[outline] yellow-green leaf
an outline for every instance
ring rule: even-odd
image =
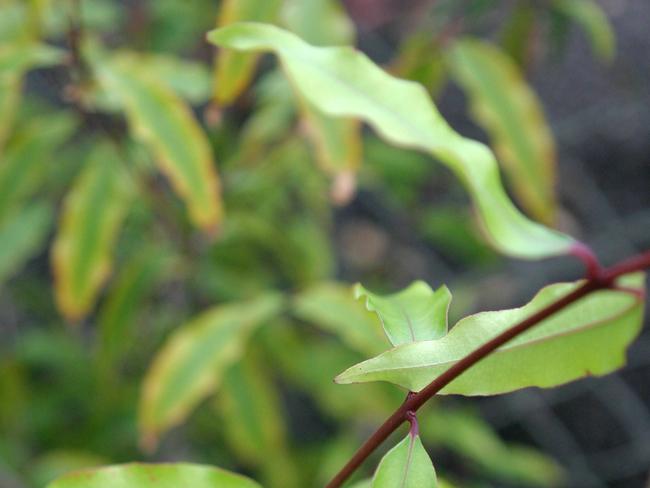
[[[382,458],[372,479],[371,488],[437,488],[438,484],[435,470],[417,432],[412,431],[399,443],[395,446]]]
[[[163,82],[151,76],[140,68],[133,57],[117,56],[96,65],[97,74],[104,88],[118,98],[123,105],[132,131],[152,152],[163,173],[168,177],[174,189],[185,202],[192,220],[197,226],[208,232],[214,231],[222,216],[222,206],[220,194],[220,185],[208,139],[187,105]]]
[[[555,220],[556,202],[554,189],[556,160],[554,140],[537,97],[514,62],[494,45],[476,40],[463,39],[455,43],[448,58],[456,81],[465,89],[471,99],[471,111],[474,118],[488,133],[495,151],[521,204],[537,219],[550,224]]]
[[[148,464],[134,463],[72,472],[49,484],[46,488],[189,488],[262,488],[259,484],[243,476],[219,468],[185,463],[165,464]]]
[[[221,106],[230,104],[244,91],[252,79],[259,55],[251,53],[244,53],[223,49],[218,54],[215,65],[215,75],[214,98],[216,103]],[[247,21],[274,22],[278,14],[282,0],[265,0],[261,2],[257,0],[223,0],[217,26],[222,27],[236,22]]]
[[[590,41],[595,54],[605,61],[611,61],[615,55],[616,47],[616,38],[612,27],[603,11],[595,1],[591,0],[554,0],[554,6],[562,13],[570,18],[582,27],[586,33]]]
[[[160,434],[166,430],[180,423],[197,404],[218,387],[227,368],[242,356],[247,339],[253,330],[279,313],[283,304],[283,298],[277,294],[267,294],[251,301],[215,306],[182,326],[172,335],[154,360],[145,378],[140,403],[139,422],[144,446],[154,447]]]
[[[91,309],[103,284],[108,277],[111,270],[113,249],[123,220],[130,205],[133,196],[130,182],[114,149],[106,143],[102,143],[92,153],[65,200],[58,230],[52,250],[52,264],[55,280],[55,293],[57,305],[62,314],[71,321],[77,321],[85,316]]]
[[[420,85],[391,77],[362,54],[349,47],[318,48],[311,46],[292,34],[274,26],[251,23],[241,23],[212,31],[208,36],[210,41],[218,45],[247,51],[272,51],[280,57],[284,69],[296,89],[315,106],[329,115],[360,118],[368,122],[387,140],[399,145],[425,151],[435,156],[450,167],[466,185],[473,198],[483,227],[492,243],[504,253],[523,258],[536,259],[569,252],[575,242],[572,238],[531,221],[520,213],[507,196],[502,186],[496,161],[491,151],[481,143],[462,137],[449,126],[436,109],[424,88]]]

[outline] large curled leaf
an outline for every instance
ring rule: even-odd
[[[371,488],[434,488],[438,486],[435,469],[426,451],[423,446],[419,435],[410,432],[405,438],[388,452],[381,460],[374,475]]]
[[[46,488],[178,488],[182,487],[201,488],[261,488],[259,484],[243,476],[215,467],[196,465],[184,463],[168,464],[134,464],[119,465],[73,472],[49,484]]]
[[[50,229],[53,217],[51,208],[44,204],[37,203],[26,207],[15,213],[11,218],[0,224],[0,285],[8,278],[18,271],[33,254],[40,250]]]
[[[217,105],[227,105],[233,102],[246,88],[252,79],[259,55],[251,53],[244,53],[227,50],[222,50],[217,57],[215,67],[215,75],[214,98]],[[266,0],[262,2],[255,0],[226,0],[222,3],[217,26],[222,27],[236,22],[245,21],[274,22],[278,14],[281,4],[281,0]]]
[[[605,14],[599,5],[593,0],[554,0],[553,4],[558,10],[581,26],[586,33],[590,41],[595,54],[605,61],[609,61],[614,57],[616,48],[616,41],[614,32]]]
[[[85,316],[94,303],[101,287],[110,274],[112,259],[111,255],[122,222],[130,205],[133,194],[131,183],[124,171],[122,164],[113,148],[107,144],[100,144],[89,157],[82,172],[74,183],[65,200],[59,227],[52,250],[52,264],[55,280],[55,292],[57,304],[61,312],[71,321],[77,321]]]
[[[552,387],[589,375],[600,376],[611,372],[625,364],[625,350],[637,335],[642,325],[643,301],[636,295],[626,291],[604,290],[593,293],[554,315],[506,344],[465,372],[441,390],[440,394],[493,395],[531,386]],[[580,282],[551,285],[542,289],[527,305],[516,309],[480,313],[463,318],[444,338],[402,345],[350,368],[335,378],[338,383],[350,383],[372,381],[386,381],[400,385],[412,391],[419,391],[458,361],[502,332],[580,286]],[[639,273],[625,276],[619,280],[622,285],[643,291],[644,275]]]
[[[272,318],[280,311],[283,301],[281,295],[267,294],[251,301],[216,306],[181,326],[170,338],[154,360],[145,378],[141,397],[139,419],[142,436],[145,445],[153,447],[161,433],[182,421],[189,412],[193,408],[219,385],[226,369],[242,355],[246,341],[253,329]]]
[[[547,223],[554,222],[556,207],[554,188],[555,180],[555,150],[553,138],[536,95],[526,82],[515,63],[495,46],[478,40],[463,39],[454,44],[449,59],[454,77],[470,95],[473,117],[490,135],[493,146],[514,189],[522,204],[536,218]]]
[[[490,150],[481,143],[461,137],[442,118],[423,87],[414,83],[393,78],[378,67],[362,54],[349,47],[319,48],[311,46],[292,34],[274,26],[251,23],[241,23],[212,31],[208,36],[210,41],[220,46],[251,51],[272,51],[280,57],[283,67],[297,90],[317,108],[332,116],[357,117],[367,121],[387,140],[399,145],[429,152],[450,167],[468,187],[487,235],[496,247],[505,253],[524,258],[535,259],[568,252],[573,244],[573,239],[529,220],[518,211],[504,192],[495,159]]]
[[[213,231],[222,218],[222,207],[220,195],[220,185],[208,139],[186,104],[163,82],[153,77],[140,67],[133,57],[117,56],[96,65],[98,77],[105,90],[120,100],[124,107],[132,130],[152,151],[161,169],[170,180],[173,187],[186,204],[192,221],[205,231]]]
[[[296,295],[292,303],[293,307],[293,313],[299,318],[338,336],[343,342],[353,349],[365,355],[375,355],[384,349],[385,341],[381,333],[381,327],[377,319],[364,311],[362,305],[353,299],[350,292],[350,286],[336,283],[322,283],[313,286]]]
[[[356,298],[366,297],[366,306],[369,311],[377,312],[389,340],[395,346],[412,342],[437,339],[447,334],[448,322],[448,312],[451,301],[451,294],[448,288],[443,285],[434,292],[429,285],[421,281],[416,281],[408,287],[400,292],[389,295],[380,296],[369,291],[360,284],[356,285],[354,291]]]

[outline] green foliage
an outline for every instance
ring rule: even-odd
[[[406,437],[389,451],[381,460],[374,475],[371,486],[373,488],[390,488],[394,487],[413,488],[434,488],[438,486],[435,470],[418,434],[409,433]]]

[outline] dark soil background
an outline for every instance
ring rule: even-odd
[[[561,225],[592,246],[606,265],[650,246],[650,0],[603,0],[599,2],[614,25],[617,37],[617,58],[608,66],[596,60],[582,31],[573,28],[561,59],[542,59],[532,67],[529,76],[540,97],[558,145],[558,193],[563,209]],[[530,389],[498,397],[461,401],[475,402],[506,439],[532,443],[556,458],[569,471],[568,487],[592,487],[641,488],[647,486],[650,467],[650,331],[647,321],[645,330],[629,351],[628,365],[621,371],[603,378],[591,378],[551,390]],[[480,293],[476,309],[518,306],[528,300],[537,289],[550,282],[575,279],[581,272],[579,265],[563,258],[536,263],[510,261],[482,273],[460,269],[417,238],[417,232],[409,227],[408,216],[391,215],[381,204],[378,196],[362,192],[351,206],[339,214],[339,229],[345,229],[348,222],[366,222],[365,237],[376,235],[387,250],[383,258],[400,271],[393,279],[399,286],[418,278],[435,283],[454,282],[473,280]],[[389,58],[393,44],[414,14],[425,2],[348,0],[347,5],[360,27],[360,47],[378,61]],[[440,110],[460,133],[481,137],[480,132],[465,117],[465,101],[459,91],[448,88],[439,99]],[[360,279],[353,265],[346,266],[344,240],[342,275],[351,280]]]

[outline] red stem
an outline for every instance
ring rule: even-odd
[[[585,247],[576,247],[572,254],[581,256],[587,265],[588,279],[577,289],[510,328],[472,352],[456,363],[419,392],[410,394],[405,401],[375,432],[359,449],[348,462],[330,482],[325,488],[340,488],[349,477],[382,442],[431,398],[443,388],[472,366],[509,341],[547,318],[591,293],[598,290],[615,287],[614,281],[619,277],[630,272],[643,270],[650,267],[650,251],[621,262],[607,269],[602,269],[592,252]]]

